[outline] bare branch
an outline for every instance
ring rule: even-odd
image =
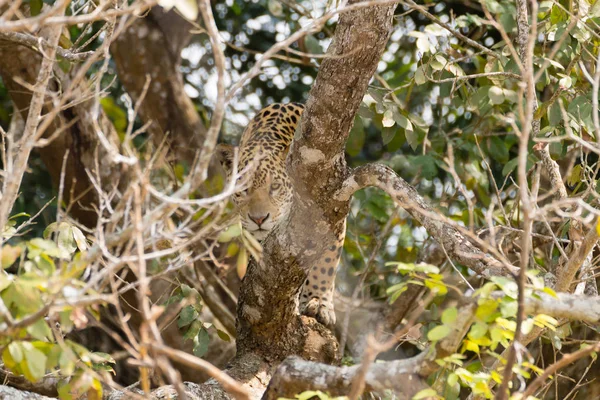
[[[150,344],[151,348],[156,352],[167,356],[171,359],[179,362],[196,369],[203,371],[207,373],[222,385],[225,390],[237,399],[245,400],[251,398],[249,393],[242,385],[218,368],[206,361],[186,353],[157,344]]]
[[[557,283],[555,290],[560,291],[568,291],[577,273],[589,255],[593,250],[599,239],[598,233],[595,227],[597,223],[596,221],[593,228],[589,230],[580,246],[574,250],[567,262],[559,272]]]
[[[399,205],[404,208],[427,229],[428,233],[441,244],[451,257],[480,275],[488,278],[495,275],[504,275],[517,272],[519,270],[506,262],[502,262],[477,248],[455,227],[444,221],[441,215],[431,208],[423,198],[418,194],[416,190],[407,183],[390,168],[380,164],[368,164],[354,170],[351,175],[344,183],[335,196],[338,201],[348,200],[356,191],[369,186],[378,187],[387,193]]]
[[[44,56],[45,54],[41,49],[50,47],[48,41],[43,38],[37,38],[28,34],[16,32],[0,32],[0,40],[4,40],[9,41],[27,46],[35,50]],[[57,45],[56,52],[57,55],[69,61],[80,61],[94,54],[94,51],[75,53]]]
[[[26,169],[30,154],[34,147],[38,127],[47,87],[51,76],[56,50],[62,27],[58,25],[52,28],[48,35],[48,40],[47,57],[43,59],[40,68],[34,88],[25,125],[24,131],[20,140],[20,148],[13,165],[4,167],[9,174],[4,181],[0,205],[0,227],[4,227],[11,209],[15,201]],[[57,8],[60,13],[64,12],[64,8],[67,2],[63,2],[62,6]]]

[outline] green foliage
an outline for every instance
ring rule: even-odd
[[[502,233],[521,228],[522,216],[516,194],[519,115],[524,104],[519,67],[510,45],[488,21],[477,2],[474,7],[465,2],[426,2],[428,11],[493,52],[495,57],[456,39],[439,25],[399,7],[394,32],[351,130],[346,149],[348,165],[355,167],[371,161],[385,162],[413,185],[444,217],[478,233],[493,224],[504,244],[515,241]],[[460,308],[451,302],[453,293],[464,293],[464,279],[476,286],[469,294],[477,305],[475,319],[456,354],[437,361],[445,368],[434,378],[444,387],[420,393],[422,397],[437,395],[447,399],[458,398],[461,388],[489,398],[491,383],[501,381],[500,371],[483,367],[483,356],[505,362],[498,353],[514,339],[517,287],[511,278],[496,278],[477,284],[464,266],[446,264],[436,267],[415,263],[430,239],[422,226],[377,189],[365,189],[355,195],[349,219],[340,289],[347,296],[361,283],[372,299],[394,302],[413,284],[437,294],[422,322],[421,335],[433,345],[449,335]],[[534,49],[534,62],[540,130],[528,145],[527,169],[530,180],[538,161],[533,152],[534,143],[548,140],[550,155],[561,165],[576,163],[565,178],[572,200],[596,204],[598,156],[585,152],[585,144],[596,142],[592,86],[586,77],[598,54],[599,40],[600,2],[541,1],[535,20],[539,36]],[[59,302],[84,287],[80,279],[86,242],[81,232],[67,224],[49,225],[56,215],[55,189],[39,158],[33,156],[13,212],[33,215],[48,203],[37,224],[26,226],[23,238],[13,238],[1,248],[0,295],[13,319],[21,321],[35,314],[46,304]],[[301,7],[289,7],[286,2],[229,0],[213,4],[216,21],[224,39],[227,68],[233,82],[253,67],[259,54],[301,27],[310,15],[318,15],[327,2],[297,2]],[[33,378],[59,368],[69,382],[63,397],[73,386],[83,390],[94,386],[88,366],[70,343],[56,344],[52,322],[59,320],[61,332],[68,332],[82,322],[82,308],[53,306],[48,320],[40,318],[2,338],[3,351],[17,372]],[[306,62],[287,52],[265,64],[258,77],[249,82],[230,103],[223,128],[224,139],[234,142],[250,116],[268,102],[306,100],[321,58]],[[200,116],[208,122],[213,100],[205,97],[215,70],[206,34],[198,34],[182,54],[181,73]],[[203,307],[196,290],[183,285],[165,304],[183,304],[176,323],[194,343],[194,354],[204,356],[214,335],[228,341],[227,334],[199,320]],[[141,121],[128,121],[122,88],[111,61],[101,83],[107,92],[100,102],[122,140],[129,122],[140,128]],[[226,247],[225,258],[235,260],[239,277],[243,277],[249,256],[260,257],[260,246],[236,224],[222,233],[217,240]],[[555,246],[549,253],[536,248],[531,256],[540,274],[529,273],[525,296],[556,295],[540,278],[557,264],[561,253]],[[545,315],[527,315],[522,327],[524,334],[536,326],[548,328],[544,342],[561,351],[578,324],[557,325],[557,321]],[[90,43],[77,51],[93,50],[103,41],[99,33],[105,22],[69,26],[70,37],[61,36],[61,47],[70,48],[72,43]],[[517,30],[514,0],[486,0],[482,3],[514,42]],[[335,22],[329,22],[324,30],[292,45],[292,49],[321,54],[327,46]],[[13,110],[7,90],[0,81],[0,125],[7,130]],[[175,162],[172,175],[158,177],[174,185],[181,183],[190,166]],[[540,372],[527,360],[514,367],[517,375],[527,378]],[[569,221],[554,233],[559,244],[568,239]],[[9,222],[3,235],[14,235],[22,216]],[[581,2],[591,7],[575,22],[574,9]],[[43,6],[41,0],[26,0],[35,16]],[[133,140],[139,149],[149,142],[144,131]],[[193,2],[170,2],[185,13]],[[56,364],[49,343],[64,355]],[[202,210],[194,218],[207,224]],[[101,66],[95,65],[88,73],[91,78]],[[69,63],[60,63],[65,71],[74,67]],[[318,391],[306,396],[328,397]]]
[[[79,228],[65,222],[51,224],[45,230],[44,237],[25,240],[14,237],[23,227],[16,224],[14,215],[4,230],[4,237],[14,243],[2,246],[2,268],[0,272],[0,333],[0,345],[4,366],[14,374],[23,376],[31,382],[36,382],[49,374],[61,380],[60,396],[65,399],[76,397],[91,390],[101,396],[102,390],[98,374],[112,372],[110,365],[115,362],[108,354],[91,352],[82,346],[63,337],[76,328],[84,328],[89,318],[97,315],[97,307],[103,303],[102,299],[90,302],[93,306],[79,306],[78,301],[97,294],[85,290],[85,283],[80,279],[86,267],[84,256],[87,246],[87,240]]]
[[[227,333],[219,329],[210,323],[202,323],[200,317],[203,307],[200,296],[197,290],[182,283],[166,301],[163,305],[167,306],[173,304],[187,304],[182,307],[177,320],[178,327],[185,330],[183,337],[186,340],[193,340],[193,352],[197,357],[201,357],[205,355],[209,348],[210,336],[209,331],[213,331],[222,340],[227,342],[231,340]]]

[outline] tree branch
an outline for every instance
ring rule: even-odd
[[[334,196],[337,201],[346,201],[357,191],[369,186],[377,187],[386,192],[399,205],[404,208],[427,229],[428,233],[441,245],[451,257],[480,275],[487,278],[496,275],[506,275],[512,273],[516,273],[518,269],[483,252],[472,244],[459,230],[448,223],[419,195],[417,191],[401,178],[389,167],[379,164],[368,164],[355,169],[343,184],[341,188]]]
[[[525,309],[528,314],[546,314],[556,318],[574,321],[581,321],[591,323],[596,323],[600,322],[600,297],[596,296],[594,297],[582,295],[577,295],[565,293],[557,293],[557,298],[544,293],[535,293],[539,298],[528,296],[525,301]]]
[[[559,274],[555,291],[568,291],[577,273],[595,246],[599,239],[598,233],[595,227],[597,223],[593,224],[594,228],[590,229],[579,247],[574,251],[566,264],[561,270]]]
[[[392,389],[403,398],[410,399],[419,391],[426,387],[425,378],[440,367],[435,360],[455,353],[473,320],[477,306],[476,304],[467,304],[460,307],[456,322],[447,336],[437,342],[434,346],[411,358],[374,364],[370,365],[365,375],[365,392],[382,391]],[[350,392],[353,380],[361,374],[362,364],[349,367],[335,367],[291,357],[279,366],[272,378],[263,399],[272,400],[282,397],[291,397],[306,390],[319,390],[326,391],[332,395],[345,395]]]
[[[42,55],[46,54],[41,50],[44,48],[48,48],[50,45],[46,39],[39,37],[35,37],[28,34],[16,32],[0,32],[0,40],[8,41],[26,46],[35,50]],[[75,53],[57,45],[56,52],[57,55],[69,61],[81,61],[92,55],[94,51]]]
[[[264,400],[276,400],[282,397],[292,398],[297,394],[307,390],[315,390],[326,391],[332,396],[338,396],[348,394],[352,383],[360,372],[361,365],[340,368],[324,364],[304,360],[297,357],[290,357],[278,367],[263,397]],[[365,391],[370,392],[391,389],[397,393],[401,393],[408,399],[421,390],[427,387],[424,379],[415,372],[423,358],[423,352],[419,355],[410,359],[381,363],[372,364],[368,369],[365,379]]]

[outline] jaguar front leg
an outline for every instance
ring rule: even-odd
[[[333,297],[335,289],[335,280],[336,270],[341,256],[344,236],[337,243],[328,248],[324,255],[311,268],[302,288],[300,295],[299,308],[301,314],[313,317],[319,322],[332,329],[335,324],[336,320],[333,303]]]

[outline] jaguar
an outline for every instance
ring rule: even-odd
[[[243,227],[259,241],[264,240],[272,229],[287,215],[292,204],[293,187],[286,171],[286,160],[295,132],[305,107],[299,103],[274,103],[260,110],[248,124],[240,138],[238,170],[251,169],[252,174],[246,189],[235,193],[232,198]],[[328,248],[311,268],[301,290],[299,300],[299,311],[304,315],[310,316],[328,327],[332,327],[336,320],[333,304],[333,299],[336,269],[340,258],[344,235],[340,235],[335,244]],[[232,171],[234,150],[233,146],[226,144],[218,144],[217,151],[220,161],[229,177]]]

